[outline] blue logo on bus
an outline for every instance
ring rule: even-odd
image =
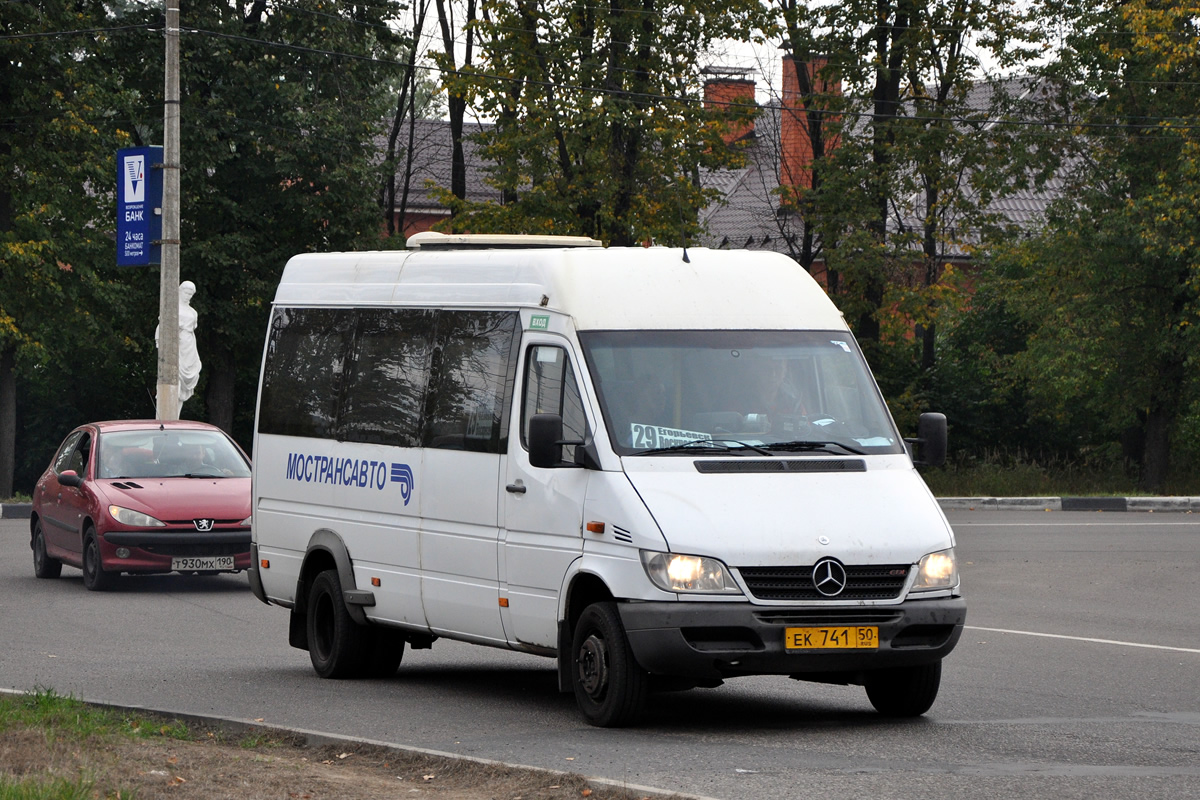
[[[392,462],[390,476],[391,481],[400,484],[400,491],[405,503],[403,504],[408,505],[412,492],[414,484],[414,475],[409,465],[400,463]]]
[[[397,483],[405,506],[410,502],[415,484],[414,474],[410,466],[402,463],[363,459],[343,458],[297,453],[291,453],[287,456],[286,479],[301,482],[351,486],[384,490],[388,483]]]

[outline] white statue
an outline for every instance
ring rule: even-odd
[[[196,291],[194,283],[190,281],[183,281],[179,287],[178,323],[179,327],[178,350],[179,389],[178,400],[180,407],[192,395],[197,384],[202,366],[198,353],[194,331],[198,322],[198,314],[189,304]],[[159,341],[159,329],[156,327],[155,336],[156,346]]]

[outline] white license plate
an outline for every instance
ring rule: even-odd
[[[184,571],[234,570],[234,556],[217,556],[215,557],[190,557],[172,558],[172,570]]]

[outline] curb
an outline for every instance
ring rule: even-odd
[[[937,499],[942,510],[962,510],[977,511],[1000,510],[1055,511],[1136,512],[1180,512],[1185,513],[1200,512],[1200,497],[1017,497],[1009,498],[987,497],[943,497]]]
[[[75,698],[88,705],[111,709],[122,712],[138,714],[210,727],[232,735],[245,735],[268,732],[283,737],[292,737],[303,741],[305,746],[315,748],[330,745],[364,745],[382,748],[390,751],[507,768],[558,776],[572,776],[579,777],[592,784],[635,792],[640,796],[659,797],[665,800],[718,800],[711,797],[672,791],[660,788],[635,784],[608,778],[589,776],[567,771],[502,761],[357,737],[337,735],[293,727],[274,725],[226,717],[160,710],[142,706],[103,703]],[[0,688],[0,694],[27,695],[31,693],[19,690]]]
[[[0,518],[8,519],[9,518],[17,519],[22,518],[26,519],[30,518],[32,510],[32,503],[7,503],[5,504],[0,504]]]

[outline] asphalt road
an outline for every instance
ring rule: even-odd
[[[91,700],[251,720],[557,769],[727,800],[792,797],[843,798],[1200,798],[1200,514],[964,512],[951,512],[968,601],[968,631],[945,665],[941,694],[928,716],[899,724],[875,716],[861,688],[799,684],[783,678],[740,679],[720,688],[656,696],[648,724],[634,730],[599,730],[582,723],[570,696],[557,694],[552,660],[441,641],[431,650],[407,652],[398,676],[387,681],[335,682],[316,679],[305,654],[286,645],[286,612],[254,600],[243,576],[126,578],[113,594],[88,593],[71,567],[55,582],[34,579],[25,520],[0,520],[0,686],[25,690],[45,687]]]

